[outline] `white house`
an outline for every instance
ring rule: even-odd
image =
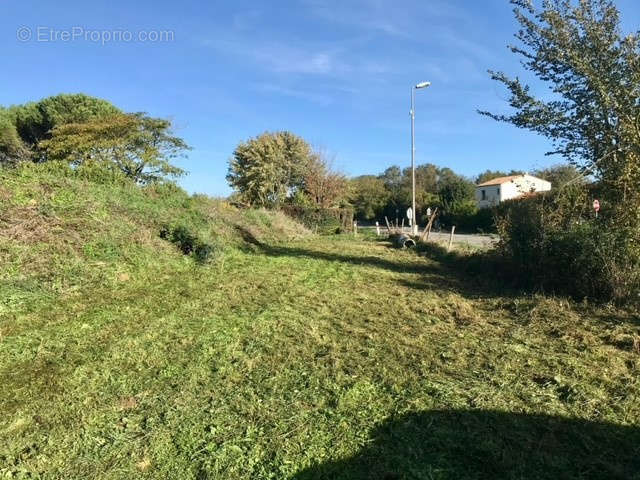
[[[479,208],[494,206],[503,201],[520,197],[526,194],[534,192],[541,192],[551,190],[551,183],[542,179],[526,174],[503,177],[499,177],[483,183],[476,186],[476,202]]]

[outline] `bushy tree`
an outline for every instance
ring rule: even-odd
[[[478,175],[475,179],[475,184],[480,184],[491,180],[499,177],[503,177],[517,175],[521,175],[525,173],[525,172],[518,170],[512,170],[508,172],[498,170],[494,171],[488,169]]]
[[[551,154],[561,155],[582,173],[595,179],[603,209],[597,222],[589,207],[591,188],[571,189],[569,197],[582,199],[582,213],[577,220],[571,221],[575,208],[557,209],[562,218],[550,221],[549,199],[559,204],[565,201],[563,192],[521,202],[540,202],[539,208],[531,210],[538,217],[522,216],[517,212],[520,202],[514,202],[515,214],[506,214],[501,231],[503,249],[526,276],[533,272],[543,272],[541,283],[564,284],[566,280],[562,273],[570,272],[572,278],[597,276],[600,292],[618,300],[637,299],[640,288],[640,148],[640,33],[622,35],[618,10],[611,0],[545,0],[538,9],[531,0],[512,0],[516,17],[521,27],[515,37],[520,41],[510,49],[520,56],[524,67],[552,89],[553,95],[544,99],[535,96],[528,85],[501,72],[490,72],[492,77],[506,86],[510,93],[510,104],[514,112],[508,115],[480,112],[493,118],[547,136],[553,143]],[[529,223],[536,226],[539,240],[519,242],[518,231],[527,231]],[[593,295],[596,289],[584,288],[579,294]],[[518,261],[518,256],[534,258],[533,262]],[[522,222],[528,222],[525,229],[516,228]],[[552,266],[538,270],[537,265]]]
[[[457,176],[458,177],[449,178],[440,185],[438,193],[442,212],[442,217],[447,224],[455,224],[456,217],[464,217],[473,215],[476,211],[474,196],[475,188],[474,184],[464,178]]]
[[[22,141],[17,132],[15,125],[15,117],[14,112],[0,107],[0,166],[14,163],[28,157],[29,151]]]
[[[619,12],[611,0],[545,0],[539,10],[531,0],[512,0],[516,18],[521,27],[516,36],[520,43],[509,48],[521,57],[525,68],[550,87],[554,95],[550,100],[535,97],[528,85],[501,72],[490,71],[492,78],[504,84],[510,92],[510,104],[516,112],[508,115],[480,112],[495,119],[537,132],[552,140],[554,147],[550,153],[560,155],[587,175],[592,175],[604,185],[611,201],[628,209],[630,200],[636,210],[640,211],[640,38],[638,33],[624,36],[621,31]]]
[[[115,115],[122,112],[107,101],[82,94],[60,94],[35,102],[14,106],[0,110],[0,154],[7,162],[9,158],[13,161],[28,160],[39,162],[47,160],[44,149],[37,148],[40,142],[50,138],[55,127],[67,124],[77,124]]]
[[[353,205],[356,217],[363,220],[371,220],[379,217],[382,213],[390,198],[390,193],[383,179],[374,175],[364,175],[350,179],[350,203]]]
[[[586,178],[575,166],[568,164],[558,164],[553,166],[537,170],[531,174],[552,183],[552,189],[559,189],[571,185],[584,185],[586,182]]]
[[[308,168],[304,174],[303,185],[304,194],[309,198],[311,203],[316,207],[327,208],[338,207],[347,195],[348,183],[347,178],[342,174],[333,170],[331,163],[327,158],[325,154],[321,152],[316,152],[312,157]]]
[[[68,162],[76,166],[91,163],[119,170],[137,183],[146,184],[163,178],[182,175],[184,171],[170,163],[176,158],[182,155],[189,148],[182,139],[171,134],[171,121],[150,117],[142,113],[134,114],[116,114],[111,116],[94,118],[82,123],[65,123],[55,127],[51,132],[51,139],[41,140],[38,145],[38,150],[48,159]]]
[[[313,152],[310,146],[304,139],[286,131],[268,132],[239,144],[236,148],[230,161],[227,177],[228,182],[238,193],[242,201],[248,205],[263,206],[274,206],[283,202],[297,191],[303,189],[305,175],[314,158]]]
[[[62,94],[50,97],[37,102],[26,104],[15,108],[16,128],[22,140],[30,148],[34,147],[42,140],[49,138],[53,129],[59,125],[83,123],[98,118],[113,116],[121,111],[107,101],[82,94]]]

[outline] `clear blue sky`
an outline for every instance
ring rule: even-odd
[[[82,92],[110,100],[120,108],[173,119],[177,132],[194,148],[180,164],[191,173],[180,183],[190,191],[222,196],[230,193],[225,178],[228,159],[238,142],[267,130],[289,129],[335,156],[335,165],[349,175],[382,172],[388,165],[409,165],[409,86],[430,79],[432,88],[418,92],[416,109],[417,163],[431,162],[470,176],[486,169],[532,169],[558,162],[544,155],[549,143],[535,135],[493,122],[475,113],[476,108],[507,112],[506,92],[488,78],[487,68],[520,73],[518,61],[506,48],[517,28],[507,0],[429,0],[407,1],[365,0],[234,1],[100,0],[85,1],[0,0],[0,56],[4,68],[0,80],[0,105],[17,104],[59,93]],[[640,17],[640,1],[618,0],[625,28],[637,30]],[[173,37],[162,41],[140,41],[137,35],[171,30]],[[101,31],[128,31],[133,36],[116,32],[103,45]],[[64,40],[65,31],[77,38]]]

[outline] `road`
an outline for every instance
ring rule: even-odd
[[[477,247],[489,247],[498,242],[498,236],[494,234],[493,235],[481,234],[456,234],[454,236],[454,243],[471,245]],[[449,241],[450,233],[445,231],[441,232],[436,232],[432,231],[430,235],[430,240],[432,241],[446,243]],[[375,232],[376,226],[358,226],[359,229],[362,229]],[[380,227],[381,235],[386,235],[387,231],[386,227]],[[405,226],[405,232],[409,234],[409,228]],[[423,233],[421,229],[420,234]]]

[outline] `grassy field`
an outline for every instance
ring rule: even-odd
[[[440,261],[415,252],[395,250],[371,237],[314,237],[280,216],[264,212],[240,212],[219,202],[189,198],[179,193],[95,184],[75,178],[29,171],[0,177],[0,478],[71,478],[274,479],[640,478],[640,317],[636,312],[498,290],[485,278],[464,276],[452,261]],[[162,223],[183,222],[218,249],[213,262],[202,266],[157,236]]]

